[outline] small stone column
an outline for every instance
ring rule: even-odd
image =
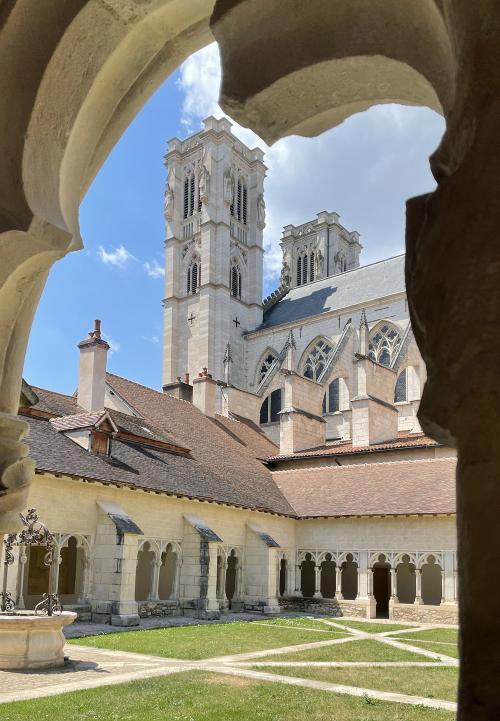
[[[342,570],[341,566],[337,565],[336,566],[335,570],[336,576],[336,590],[335,595],[338,601],[339,600],[343,600],[343,597],[341,588],[342,574]]]
[[[154,602],[159,600],[158,590],[159,586],[159,577],[161,566],[161,560],[155,557],[152,563],[152,569],[150,590],[148,596],[148,601],[152,601]]]
[[[455,581],[455,564],[454,553],[450,551],[443,554],[444,570],[444,585],[443,602],[449,604],[456,604]]]
[[[391,567],[390,569],[391,589],[390,599],[395,603],[399,602],[398,601],[397,592],[397,574],[396,569]]]
[[[286,583],[285,596],[295,596],[295,569],[293,564],[287,558],[286,577]]]
[[[416,589],[415,604],[419,605],[423,604],[423,602],[421,594],[421,569],[417,568],[415,570],[416,585]]]
[[[179,599],[181,569],[182,565],[182,559],[177,558],[176,567],[174,578],[174,581],[170,598],[177,600]]]
[[[323,598],[321,591],[321,566],[317,565],[315,565],[315,591],[313,597],[319,599]]]
[[[26,551],[26,546],[22,545],[19,549],[18,562],[19,566],[18,571],[18,583],[16,599],[16,605],[19,610],[25,609],[24,592],[24,583],[26,571],[26,564],[28,559]]]
[[[295,571],[295,590],[294,595],[298,598],[302,598],[303,596],[301,589],[301,564],[296,564]]]

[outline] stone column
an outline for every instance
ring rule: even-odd
[[[181,570],[182,564],[182,559],[177,557],[176,566],[174,577],[174,581],[170,598],[177,600],[179,599],[180,583]]]
[[[444,603],[453,604],[456,602],[455,587],[455,571],[454,554],[451,550],[450,552],[444,552],[443,555],[444,570],[443,601]]]
[[[156,556],[152,562],[152,569],[150,590],[148,596],[148,601],[158,601],[159,599],[158,591],[159,585],[159,577],[161,565],[161,557],[159,560]]]
[[[391,592],[390,597],[392,601],[396,603],[398,602],[397,591],[397,573],[396,569],[391,567],[390,570],[391,588]]]
[[[21,610],[25,609],[24,592],[24,584],[26,572],[26,564],[28,559],[26,551],[26,548],[23,544],[19,549],[19,557],[18,580],[18,586],[16,598],[16,607]]]
[[[301,589],[301,564],[296,564],[295,569],[295,590],[294,595],[298,598],[302,598],[303,596]]]
[[[320,599],[323,597],[321,591],[321,566],[319,565],[315,565],[315,591],[313,597],[314,598]]]
[[[342,570],[341,565],[336,565],[335,571],[336,575],[336,591],[335,593],[337,600],[343,600],[343,597],[341,588],[342,574]]]
[[[295,595],[295,571],[294,564],[287,558],[286,575],[286,584],[285,595],[292,597]]]
[[[418,605],[423,604],[423,602],[421,594],[421,569],[417,568],[415,569],[416,591],[415,599],[414,603]]]

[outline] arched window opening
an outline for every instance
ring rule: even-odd
[[[194,211],[195,193],[195,178],[193,173],[190,177],[190,186],[189,211],[189,215],[193,215]]]
[[[238,180],[237,185],[237,217],[238,221],[241,221],[242,217],[242,185],[240,180]]]
[[[242,281],[241,272],[238,265],[233,265],[231,269],[230,279],[231,295],[237,298],[241,298],[241,293]]]
[[[328,392],[324,394],[323,403],[323,414],[334,413],[340,410],[340,380],[341,379],[337,378],[330,383],[328,387]]]
[[[151,589],[152,578],[155,555],[149,543],[150,542],[145,542],[142,548],[137,555],[137,559],[135,585],[135,601],[144,601],[148,599]]]
[[[245,184],[242,189],[242,220],[243,224],[247,225],[247,188]]]
[[[396,403],[401,402],[405,402],[408,400],[407,383],[407,368],[405,368],[399,375],[397,379],[395,387],[394,402]]]
[[[333,349],[332,345],[321,338],[316,344],[306,358],[303,369],[303,373],[304,377],[314,380],[318,380],[325,369],[331,353]]]
[[[267,374],[274,363],[276,359],[275,355],[269,352],[263,360],[260,367],[259,372],[259,384]]]
[[[397,330],[391,324],[384,324],[379,327],[371,338],[369,345],[369,357],[376,362],[389,368],[395,357],[401,341],[401,336]]]
[[[175,585],[175,577],[177,570],[177,565],[178,561],[176,552],[173,549],[172,545],[168,544],[165,550],[161,555],[161,563],[159,572],[158,589],[158,598],[161,600],[166,600],[172,597]]]
[[[341,591],[342,597],[346,600],[355,600],[358,594],[358,565],[354,560],[353,554],[348,553],[345,560],[342,564],[341,569]]]
[[[416,592],[416,584],[415,565],[410,562],[410,557],[406,554],[405,554],[396,568],[396,589],[398,601],[401,603],[413,604],[415,602]]]
[[[286,589],[287,565],[287,559],[282,558],[280,562],[279,573],[279,596],[284,597],[286,593]]]
[[[325,559],[321,564],[321,576],[320,589],[321,593],[324,598],[334,598],[336,587],[336,564],[332,559],[332,555],[328,553],[325,557]]]
[[[198,289],[200,276],[201,266],[197,261],[193,261],[189,267],[187,271],[187,294],[195,294]]]
[[[422,600],[425,605],[440,605],[442,600],[442,571],[441,567],[434,556],[429,555],[426,563],[422,566],[421,575],[421,590]]]
[[[303,255],[302,262],[302,284],[306,284],[308,280],[308,258],[307,253]]]
[[[66,597],[64,602],[68,603],[75,602],[82,589],[84,564],[84,549],[78,546],[77,540],[74,536],[68,539],[67,543],[61,550],[60,555],[61,559],[59,567],[58,586],[58,594]]]
[[[310,258],[310,282],[314,281],[315,277],[315,253],[311,251]]]
[[[306,553],[305,558],[300,565],[301,575],[301,591],[304,598],[313,598],[315,591],[315,563],[310,553]]]
[[[226,597],[229,602],[229,607],[231,607],[231,602],[236,593],[237,579],[237,573],[238,559],[234,549],[232,549],[227,559],[227,565],[225,583],[225,593]]]
[[[186,219],[189,214],[189,178],[184,179],[183,196],[183,218]]]
[[[390,566],[384,554],[380,554],[377,562],[373,564],[373,595],[376,601],[376,617],[384,618],[388,618],[389,612],[389,602],[391,591],[391,585]]]
[[[297,262],[297,286],[298,286],[302,285],[302,257],[298,255]]]
[[[281,389],[276,389],[265,399],[261,406],[260,415],[260,424],[272,423],[273,422],[278,422],[280,418],[279,415],[282,405],[282,393]]]

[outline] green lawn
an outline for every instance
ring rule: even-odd
[[[177,627],[108,634],[75,639],[69,642],[80,645],[182,659],[200,659],[287,646],[328,640],[329,635],[319,631],[310,631],[299,628],[271,627],[256,623],[238,622],[236,623]],[[331,635],[336,639],[342,635]]]
[[[456,700],[457,689],[458,669],[449,667],[437,668],[328,668],[316,667],[263,667],[255,666],[254,669],[284,675],[317,680],[335,684],[342,684],[377,690],[387,691],[452,701]]]
[[[332,626],[314,618],[301,617],[297,618],[288,618],[270,618],[263,621],[254,621],[253,624],[286,628],[290,627],[316,630],[333,634],[339,634],[344,637],[347,634],[340,629]]]
[[[405,630],[411,628],[411,626],[387,623],[385,624],[368,621],[356,620],[350,621],[342,619],[332,618],[330,620],[343,626],[346,626],[369,633],[380,633],[392,631]]]
[[[330,693],[227,676],[192,672],[187,672],[170,676],[135,682],[3,705],[1,710],[3,718],[9,721],[107,721],[250,721],[345,721],[453,721],[455,715],[450,712]]]
[[[458,648],[455,644],[440,643],[427,641],[422,641],[417,639],[403,638],[400,639],[402,643],[410,644],[417,647],[418,647],[454,658],[458,658]]]
[[[410,634],[401,634],[401,636],[410,639],[418,639],[423,640],[457,644],[458,642],[458,632],[456,629],[444,628],[433,628],[425,630],[413,632]],[[399,638],[398,634],[395,638]]]
[[[429,660],[419,654],[415,654],[374,640],[359,640],[338,644],[327,645],[318,648],[270,656],[266,656],[266,661],[384,661],[422,661]]]

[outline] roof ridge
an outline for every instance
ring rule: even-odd
[[[372,463],[368,462],[362,463],[354,463],[342,465],[320,466],[306,467],[286,469],[276,470],[271,470],[272,474],[311,472],[323,472],[327,469],[337,471],[355,468],[362,466],[369,466],[374,467],[383,466],[406,465],[424,463],[431,463],[447,461],[452,461],[456,463],[456,458],[451,456],[447,456],[442,458],[431,458],[409,459],[390,461],[383,461]]]
[[[63,397],[76,400],[76,396],[72,394],[69,394],[63,393],[39,386],[35,386],[30,384],[32,389],[36,389],[37,390],[42,391]]]

